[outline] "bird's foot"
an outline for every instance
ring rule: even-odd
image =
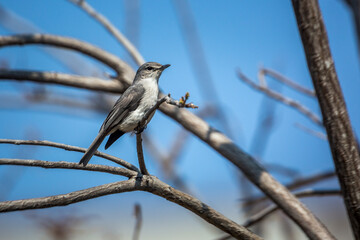
[[[146,120],[144,125],[141,125],[139,121],[139,123],[137,127],[135,129],[135,133],[138,134],[142,133],[147,127],[147,120]]]

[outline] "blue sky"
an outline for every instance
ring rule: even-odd
[[[210,70],[221,104],[233,130],[234,140],[244,151],[249,151],[260,116],[260,106],[264,98],[263,94],[256,92],[237,79],[235,70],[239,68],[256,82],[259,67],[263,66],[274,69],[306,87],[312,87],[295,19],[290,1],[189,1]],[[193,102],[202,108],[210,99],[203,99],[189,57],[172,1],[140,1],[140,31],[138,49],[146,60],[172,64],[160,78],[160,87],[176,99],[188,91]],[[39,138],[88,148],[106,115],[84,110],[73,112],[43,104],[13,109],[2,103],[0,110],[0,138],[23,139],[27,132],[36,132]],[[270,137],[262,158],[265,163],[274,163],[298,170],[300,174],[308,175],[334,168],[327,142],[310,135],[294,126],[299,123],[317,131],[323,130],[292,109],[277,103],[276,112],[276,125]],[[130,59],[122,47],[97,23],[78,8],[67,1],[39,1],[2,0],[1,6],[28,20],[44,32],[73,37],[96,45],[126,60]],[[176,169],[198,197],[216,208],[226,212],[231,210],[222,207],[221,201],[225,201],[234,207],[238,198],[238,185],[233,182],[236,169],[218,154],[195,137],[191,137]],[[360,118],[358,107],[360,83],[359,62],[352,18],[348,9],[341,0],[319,0],[328,33],[331,50],[354,130],[359,136]],[[24,170],[8,199],[36,197],[63,193],[118,180],[118,177],[77,171],[32,169]],[[34,46],[26,47],[11,47],[0,49],[0,58],[9,61],[10,69],[28,69],[67,72],[71,71],[45,52]],[[0,145],[1,157],[17,158],[30,149],[34,150],[29,158],[53,161],[64,161],[78,162],[82,154],[43,147]],[[161,113],[157,113],[147,130],[159,144],[165,150],[180,127]],[[124,1],[109,1],[89,1],[92,6],[107,17],[123,32],[125,22]],[[120,157],[136,165],[135,137],[124,136],[106,152]],[[278,84],[274,84],[283,94],[299,101],[320,115],[317,102]],[[0,81],[0,95],[15,94],[20,85],[32,86],[32,84]],[[86,91],[54,86],[50,86],[51,91],[75,94],[84,99],[90,94]],[[146,153],[146,162],[151,173],[162,178],[158,164]],[[141,193],[125,195],[130,205]],[[0,35],[7,35],[13,33],[4,26],[0,26]],[[96,62],[79,56],[109,73],[110,70]],[[0,175],[15,167],[1,166]],[[210,120],[211,125],[223,130],[218,121]],[[277,179],[287,183],[289,178],[276,174]],[[155,204],[162,200],[146,195]],[[102,200],[91,200],[92,204],[100,204]],[[93,158],[94,163],[109,163]],[[105,198],[121,200],[121,196]],[[226,194],[226,201],[220,198]]]

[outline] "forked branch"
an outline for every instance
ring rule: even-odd
[[[238,76],[240,80],[247,84],[251,87],[263,93],[269,97],[280,102],[293,108],[307,117],[311,120],[316,124],[322,127],[323,127],[323,124],[319,117],[308,109],[308,108],[304,106],[300,103],[294,100],[284,96],[272,90],[265,86],[259,85],[255,83],[239,70],[238,71]]]
[[[324,225],[302,204],[282,185],[271,176],[262,166],[257,163],[255,159],[239,148],[236,144],[223,134],[210,126],[203,120],[185,109],[180,109],[168,104],[164,104],[159,107],[162,112],[172,118],[180,124],[186,129],[191,132],[218,152],[231,162],[237,167],[242,170],[247,177],[277,204],[281,207],[281,209],[299,225],[309,237],[316,239],[333,238]],[[32,37],[29,41],[26,35],[17,35],[14,44],[11,37],[0,37],[0,46],[15,44],[19,45],[31,43]],[[123,78],[127,84],[131,83],[134,75],[131,69],[132,75],[128,74],[124,75]],[[73,49],[82,52],[81,46]],[[4,38],[7,40],[4,43]],[[162,97],[165,95],[159,95]]]
[[[137,177],[138,173],[133,172],[133,176],[128,180],[106,184],[70,193],[47,197],[10,201],[0,202],[0,212],[20,211],[22,210],[48,208],[58,206],[63,206],[111,194],[136,191],[144,191],[152,193],[184,207],[201,217],[209,223],[226,232],[238,239],[261,239],[260,237],[254,234],[245,228],[230,220],[204,203],[189,195],[177,190],[162,182],[154,176],[141,175]],[[91,164],[85,167],[81,167],[74,163],[78,168],[87,169],[93,165]]]
[[[142,65],[145,61],[134,45],[111,23],[106,17],[98,12],[89,4],[86,1],[82,0],[70,0],[68,1],[72,2],[77,5],[82,9],[90,16],[93,18],[103,26],[110,34],[114,36],[117,41],[126,49],[138,66]]]

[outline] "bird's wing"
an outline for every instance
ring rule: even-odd
[[[142,85],[131,85],[122,95],[116,102],[101,127],[100,131],[104,130],[108,135],[114,127],[115,127],[133,111],[136,110],[139,105],[145,90]]]

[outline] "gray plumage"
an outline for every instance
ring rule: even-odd
[[[107,135],[110,135],[105,147],[106,150],[109,147],[119,138],[125,133],[133,131],[149,109],[150,109],[156,104],[159,90],[158,87],[158,81],[163,70],[171,65],[163,65],[153,62],[149,62],[142,65],[138,70],[132,85],[126,90],[116,102],[103,123],[97,136],[85,153],[79,163],[86,166],[100,145]],[[153,113],[149,118],[147,122],[151,120]]]

